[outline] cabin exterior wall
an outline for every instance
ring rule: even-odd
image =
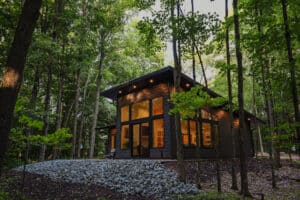
[[[116,158],[128,159],[132,157],[132,144],[133,124],[141,122],[149,122],[149,126],[150,136],[149,140],[150,144],[149,155],[150,158],[176,158],[177,149],[176,144],[175,125],[174,116],[169,116],[169,111],[172,105],[169,101],[171,91],[173,91],[173,86],[166,83],[160,83],[149,88],[145,88],[138,91],[134,91],[126,95],[119,97],[117,101],[117,119],[116,128],[117,132],[116,137]],[[131,105],[144,100],[150,100],[157,97],[163,97],[163,106],[164,114],[163,112],[164,126],[164,148],[152,148],[152,143],[153,121],[154,117],[150,114],[149,118],[129,121],[129,130],[130,140],[129,149],[121,150],[121,121],[120,108],[125,105],[129,105],[129,109],[131,110]],[[229,113],[222,110],[214,110],[210,109],[210,111],[218,116],[219,120],[218,124],[219,126],[219,139],[220,143],[219,150],[219,158],[228,158],[232,157],[232,137],[230,130]],[[246,131],[247,131],[245,143],[246,149],[247,156],[253,156],[253,144],[252,135],[250,131],[250,125],[246,119]],[[217,153],[216,148],[207,148],[201,147],[199,150],[199,158],[217,158]],[[198,157],[197,154],[196,147],[183,147],[184,159],[192,159]],[[234,127],[233,131],[235,136],[236,148],[237,155],[239,151],[237,136],[238,134],[238,129]],[[108,151],[110,151],[110,138],[108,144],[109,146]],[[150,111],[152,109],[150,105]]]

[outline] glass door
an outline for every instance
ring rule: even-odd
[[[132,155],[135,157],[149,157],[149,123],[147,122],[148,123],[143,123],[133,124],[133,134],[132,151]]]

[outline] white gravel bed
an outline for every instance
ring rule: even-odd
[[[94,184],[104,186],[122,193],[130,195],[140,195],[146,197],[154,197],[158,199],[172,199],[173,195],[184,194],[194,194],[199,192],[196,186],[191,184],[185,184],[177,180],[177,174],[164,166],[159,160],[54,160],[50,161],[42,162],[27,165],[26,170],[28,172],[47,176],[53,180],[74,183]],[[23,167],[20,167],[15,170],[22,171]]]

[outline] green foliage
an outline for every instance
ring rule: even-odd
[[[8,193],[4,191],[3,192],[0,188],[0,200],[9,200],[10,199]]]
[[[223,105],[227,102],[226,101],[225,99],[221,97],[211,98],[209,94],[208,93],[204,91],[203,87],[199,86],[194,86],[196,87],[192,87],[189,91],[177,93],[172,94],[171,97],[170,102],[174,104],[174,108],[170,109],[169,113],[172,114],[179,113],[183,119],[195,117],[194,116],[195,114],[195,110],[201,108],[205,106],[211,107],[215,107]]]
[[[278,125],[273,128],[266,128],[265,130],[270,133],[269,134],[265,136],[265,140],[268,141],[272,141],[274,144],[275,148],[279,149],[282,151],[286,151],[288,154],[293,148],[295,149],[300,147],[300,146],[299,142],[295,140],[296,131],[295,131],[297,126],[298,128],[300,125],[299,123],[283,123]]]
[[[33,135],[29,137],[30,143],[30,144],[38,146],[42,145],[46,145],[50,147],[52,147],[56,150],[67,150],[71,148],[71,145],[68,140],[72,137],[72,135],[69,128],[62,128],[55,131],[55,132],[46,136],[38,135]]]

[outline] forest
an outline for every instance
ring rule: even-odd
[[[0,0],[0,149],[0,199],[45,199],[43,186],[57,196],[46,196],[50,199],[223,199],[255,198],[260,199],[300,199],[300,105],[299,101],[300,87],[300,1],[296,0],[101,0]],[[176,153],[176,158],[165,161],[142,159],[107,159],[107,145],[111,143],[109,130],[105,128],[116,124],[118,120],[118,101],[108,99],[101,95],[104,91],[161,69],[171,65],[174,71],[173,78],[174,92],[166,102],[174,105],[168,116],[173,116]],[[216,157],[212,159],[205,158],[190,160],[184,158],[184,141],[181,119],[201,118],[200,108],[211,106],[221,106],[228,114],[230,136],[236,137],[228,148],[233,152],[231,158],[220,158],[219,136],[214,136]],[[138,166],[144,169],[153,169],[153,173],[136,178],[138,171],[130,177],[130,171],[113,180],[102,181],[102,175],[94,175],[94,179],[83,176],[86,181],[74,180],[72,169],[76,174],[85,173],[116,174]],[[247,113],[255,117],[255,127],[250,127],[253,143],[253,156],[248,157],[246,147],[248,130]],[[73,166],[60,182],[54,173],[54,165],[59,170],[60,165]],[[196,86],[182,93],[182,73],[188,75]],[[46,166],[43,173],[35,173],[39,164],[54,162],[52,167]],[[207,96],[203,91],[208,89],[220,94],[220,99]],[[155,180],[166,180],[160,187],[166,190],[155,187],[150,176]],[[235,136],[235,118],[240,122]],[[133,185],[131,189],[120,186],[128,183]],[[148,182],[145,186],[138,181],[144,178]],[[197,149],[200,136],[195,133]],[[104,163],[94,167],[96,160]],[[252,176],[255,172],[258,178],[256,182]],[[156,169],[157,164],[167,170]],[[94,191],[94,194],[87,194],[83,191]],[[212,7],[213,12],[203,10]],[[260,181],[264,184],[269,186],[259,186]],[[195,128],[201,126],[197,121]],[[83,172],[74,170],[79,167]],[[113,171],[105,171],[106,167]],[[83,161],[82,165],[75,162]]]

